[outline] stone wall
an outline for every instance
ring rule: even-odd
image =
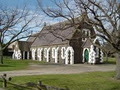
[[[82,48],[83,42],[82,43],[81,33],[78,31],[76,31],[73,36],[72,39],[71,39],[69,44],[71,45],[69,46],[72,46],[74,50],[75,59],[74,57],[75,61],[74,63],[82,63],[82,60],[83,56],[82,58],[83,46]]]

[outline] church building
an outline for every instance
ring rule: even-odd
[[[93,45],[96,44],[100,44],[97,38],[94,30],[92,26],[84,22],[86,18],[85,18],[80,17],[75,19],[75,23],[73,24],[67,21],[57,23],[57,24],[45,26],[43,28],[40,32],[34,35],[31,35],[31,37],[29,37],[25,43],[27,44],[25,46],[22,44],[22,47],[27,47],[29,49],[24,50],[23,48],[18,48],[17,46],[21,47],[21,45],[18,43],[17,43],[15,48],[14,49],[13,58],[24,59],[29,59],[42,61],[56,63],[70,64],[85,63],[92,63],[90,64],[102,63],[103,61],[103,53],[101,49]],[[18,56],[18,53],[21,56],[17,57],[14,56]]]

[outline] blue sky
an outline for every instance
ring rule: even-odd
[[[38,5],[37,0],[0,0],[0,5],[4,6],[5,7],[13,7],[18,6],[20,8],[24,6],[25,5],[27,5],[28,8],[32,10],[36,9],[36,8]],[[41,0],[44,5],[54,6],[54,4],[49,0]]]
[[[38,4],[37,0],[0,0],[0,5],[3,7],[11,8],[15,8],[16,6],[20,9],[22,10],[25,5],[26,5],[26,6],[29,10],[33,12],[36,11],[37,8],[37,12],[34,12],[39,15],[39,16],[38,20],[41,21],[39,20],[45,18],[44,22],[42,23],[46,22],[47,23],[52,23],[50,24],[58,22],[57,20],[53,20],[53,19],[47,16],[40,11],[40,9],[38,9]],[[41,1],[44,6],[48,6],[53,7],[55,6],[54,3],[51,2],[51,0],[41,0]]]
[[[0,6],[7,8],[16,8],[16,5],[21,11],[26,4],[26,7],[29,8],[27,9],[34,13],[34,10],[37,16],[38,14],[38,18],[36,20],[41,23],[41,19],[45,18],[44,19],[44,20],[43,24],[45,22],[49,24],[52,24],[58,22],[58,20],[54,20],[44,14],[38,9],[37,8],[38,7],[38,3],[37,0],[0,0]],[[41,0],[44,6],[47,6],[45,5],[52,7],[54,7],[54,4],[49,1],[51,0]],[[40,28],[35,28],[34,33],[39,32],[41,30],[42,26],[38,27]],[[39,11],[37,12],[36,13],[36,9]],[[35,22],[31,23],[34,24],[34,23]]]
[[[37,0],[0,0],[0,6],[10,8],[15,8],[16,6],[20,9],[22,10],[25,5],[26,5],[26,6],[29,10],[33,12],[37,10],[37,12],[40,12],[36,14],[39,14],[40,17],[43,16],[45,17],[46,20],[43,20],[47,23],[50,23],[48,22],[52,23],[56,23],[58,21],[59,23],[59,20],[58,19],[54,19],[53,21],[53,19],[49,17],[44,14],[44,15],[43,14],[40,10],[39,8],[38,10],[38,4]],[[45,8],[45,5],[47,7],[48,6],[53,8],[56,7],[53,1],[55,0],[40,0]],[[60,1],[62,0],[57,0]]]
[[[3,6],[12,7],[19,6],[20,7],[24,5],[25,4],[26,4],[30,7],[31,5],[31,8],[35,7],[37,3],[37,0],[0,0],[0,2],[2,5]]]

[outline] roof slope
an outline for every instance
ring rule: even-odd
[[[87,39],[85,43],[83,43],[82,47],[85,48],[87,48],[91,46],[92,45],[93,45],[91,41],[88,39]]]
[[[86,27],[86,24],[84,24],[84,22],[85,18],[79,17],[77,18],[75,18],[74,22],[75,20],[74,24],[70,24],[72,23],[68,21],[61,22],[53,25],[47,26],[44,27],[40,32],[38,36],[32,44],[31,47],[37,47],[45,45],[61,44],[68,43],[70,39],[71,39],[73,35],[76,30],[74,27],[75,24],[77,26],[75,27],[81,28],[79,29],[86,28],[87,26],[89,27],[88,24]],[[91,29],[91,27],[89,28],[92,30],[92,32],[94,32],[93,28]]]
[[[32,42],[20,41],[18,41],[18,45],[20,50],[23,51],[30,51],[30,47],[32,43]]]
[[[96,39],[89,40],[91,39],[87,39],[85,43],[83,43],[82,47],[84,48],[88,48],[92,45],[96,44],[96,45],[100,45],[100,41],[99,43],[98,39],[94,38]],[[93,44],[93,43],[94,43],[95,44]]]
[[[27,40],[27,42],[34,42],[34,41],[38,35],[40,33],[38,33],[31,35]]]
[[[63,22],[65,23],[62,22],[60,23],[59,23],[49,26],[45,26],[41,31],[39,34],[39,35],[33,43],[32,46],[41,46],[46,45],[61,44],[69,42],[68,41],[72,36],[72,35],[75,31],[74,27],[70,24],[67,22]]]

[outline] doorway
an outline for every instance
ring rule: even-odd
[[[84,58],[85,62],[88,62],[89,58],[89,52],[87,48],[84,52]]]
[[[25,59],[27,59],[28,55],[27,56],[27,51],[25,51]]]

